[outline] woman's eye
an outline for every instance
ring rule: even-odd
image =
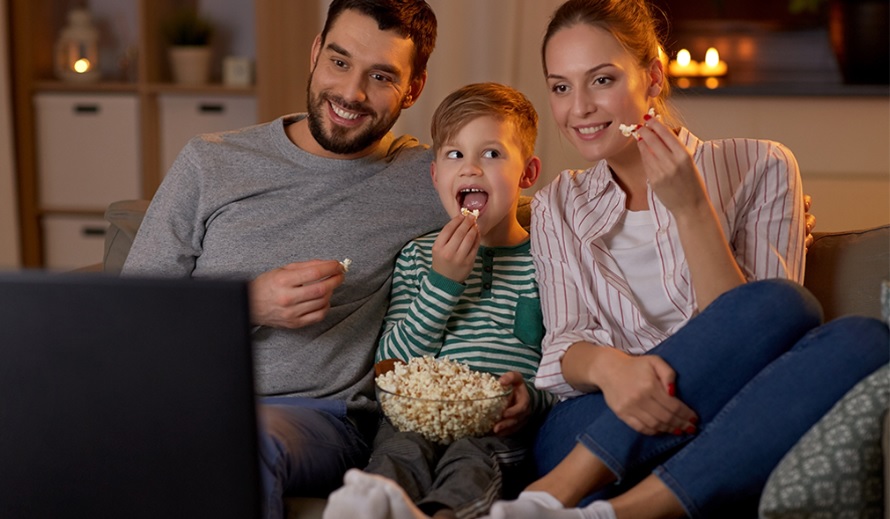
[[[483,154],[484,159],[485,158],[495,159],[501,156],[500,151],[496,150],[486,150]]]
[[[551,87],[551,91],[554,93],[565,93],[567,90],[567,86],[562,84],[556,84]]]
[[[607,84],[611,82],[611,78],[604,76],[600,76],[596,78],[595,78],[593,82],[597,85],[603,85]]]
[[[446,153],[446,158],[453,159],[457,159],[462,158],[462,155],[460,151],[454,150],[450,151]]]

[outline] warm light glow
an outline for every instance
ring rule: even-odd
[[[719,87],[719,80],[715,77],[708,77],[705,81],[705,86],[709,89],[715,89]]]
[[[706,50],[705,63],[710,67],[716,67],[719,62],[719,54],[716,48],[712,47]]]
[[[677,54],[677,60],[676,60],[679,65],[684,67],[689,65],[691,61],[691,56],[690,52],[686,49],[681,49]]]
[[[85,58],[82,58],[75,61],[72,67],[75,72],[80,73],[84,73],[90,70],[91,64],[89,60]]]

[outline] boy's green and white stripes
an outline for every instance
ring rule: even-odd
[[[425,355],[444,356],[466,363],[474,369],[500,375],[508,371],[517,371],[525,377],[536,411],[551,402],[549,396],[534,389],[533,380],[541,357],[540,342],[543,335],[543,325],[529,242],[513,247],[480,247],[473,270],[465,283],[458,283],[432,270],[432,246],[438,235],[438,231],[412,241],[400,253],[394,274],[390,303],[377,355],[378,360],[385,358],[398,358],[406,361],[413,357]]]

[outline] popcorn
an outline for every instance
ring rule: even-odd
[[[352,259],[346,258],[345,259],[339,262],[342,268],[344,273],[348,272],[350,267],[352,263]]]
[[[464,216],[471,215],[475,218],[478,218],[479,214],[479,210],[478,209],[470,210],[464,207],[465,208],[461,208],[461,214]]]
[[[622,123],[618,128],[624,137],[629,137],[633,136],[637,138],[636,131],[643,126],[639,124],[634,124],[626,125]],[[654,117],[661,117],[656,115],[654,107],[652,107],[647,112],[649,116]]]
[[[397,364],[394,369],[377,377],[378,398],[385,414],[398,430],[418,432],[433,442],[447,444],[465,436],[480,436],[489,432],[500,417],[508,402],[510,389],[502,387],[494,375],[471,370],[467,365],[444,358],[438,360],[430,356],[412,358],[407,364]]]

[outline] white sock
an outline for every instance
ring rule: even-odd
[[[390,515],[389,504],[389,499],[381,489],[374,485],[370,485],[367,481],[360,477],[355,477],[355,473],[362,475],[361,471],[351,468],[344,477],[344,485],[339,489],[329,495],[323,514],[323,519],[341,519],[345,518],[358,519],[389,519]]]
[[[395,481],[382,476],[366,473],[356,469],[350,469],[344,477],[344,487],[332,494],[328,501],[328,506],[325,511],[324,519],[428,519],[430,518],[417,508],[409,497]],[[343,514],[327,516],[327,511],[331,506],[334,496],[342,491],[347,495],[337,498],[337,512]],[[361,508],[367,506],[367,511]],[[345,489],[354,489],[349,491]]]
[[[612,507],[607,501],[597,501],[582,509],[575,508],[567,509],[554,497],[549,493],[538,491],[526,491],[521,493],[515,501],[498,501],[491,507],[490,519],[617,519]]]

